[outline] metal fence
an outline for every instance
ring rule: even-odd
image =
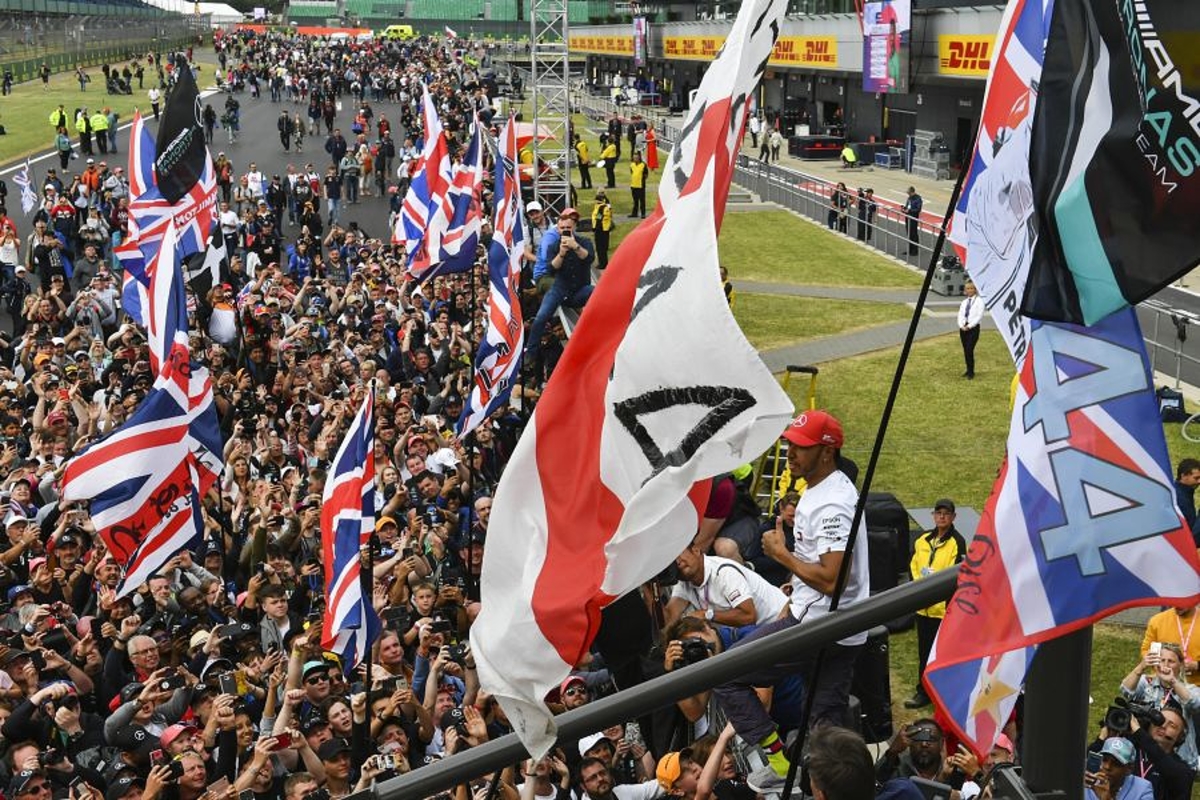
[[[1177,389],[1183,384],[1200,388],[1200,314],[1182,309],[1161,296],[1138,305],[1138,312],[1152,368],[1169,376]],[[830,226],[830,196],[836,185],[831,181],[774,163],[768,164],[743,154],[735,167],[733,183],[759,197],[824,225]],[[911,254],[904,213],[895,203],[878,201],[873,225],[865,225],[861,238],[856,207],[849,209],[845,233],[862,241],[876,250],[921,270],[927,268],[940,223],[936,216],[919,221],[919,242],[916,254]],[[574,103],[576,110],[597,121],[607,120],[614,113],[623,118],[637,112],[655,125],[661,142],[673,143],[679,135],[679,128],[670,121],[668,110],[652,106],[633,106],[615,103],[610,97],[595,95],[581,85],[576,88]]]
[[[753,193],[766,202],[771,202],[827,226],[838,227],[836,211],[830,226],[830,198],[835,187],[834,182],[774,163],[766,163],[748,155],[741,155],[735,168],[733,183]],[[862,241],[881,252],[922,270],[927,267],[938,232],[938,224],[925,220],[918,222],[918,243],[915,253],[910,252],[905,216],[899,205],[875,198],[874,221],[864,220],[860,230],[857,204],[849,207],[843,232]],[[594,119],[603,120],[614,114],[625,118],[636,112],[655,125],[660,141],[670,144],[677,140],[680,130],[668,121],[668,111],[662,107],[620,104],[611,99],[586,92],[581,86],[575,93],[577,110]]]
[[[121,63],[133,57],[144,55],[149,49],[160,50],[183,46],[194,39],[197,24],[195,16],[175,16],[143,14],[140,6],[110,6],[102,4],[40,2],[39,6],[60,6],[84,11],[65,15],[34,11],[5,12],[5,6],[11,4],[18,8],[33,4],[19,0],[0,0],[0,64],[11,69],[17,82],[35,79],[43,63],[54,73],[72,70],[78,65],[89,67],[107,63]]]

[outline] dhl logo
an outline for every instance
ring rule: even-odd
[[[942,36],[939,42],[939,71],[944,74],[974,76],[986,76],[990,68],[994,37],[987,36],[955,37]]]
[[[836,63],[836,54],[830,53],[830,42],[827,40],[807,40],[805,43],[805,61],[809,63]]]

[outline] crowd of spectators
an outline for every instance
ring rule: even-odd
[[[15,321],[12,338],[0,338],[1,599],[8,601],[0,625],[0,731],[8,799],[219,800],[326,800],[448,757],[512,730],[503,710],[479,685],[467,637],[480,603],[479,580],[495,487],[565,341],[557,305],[587,302],[597,251],[574,208],[553,219],[529,202],[522,303],[532,333],[511,402],[463,441],[452,434],[471,388],[473,349],[486,323],[486,264],[418,286],[410,281],[388,235],[345,220],[344,206],[372,196],[397,212],[422,143],[419,85],[428,83],[456,158],[464,148],[473,114],[494,130],[491,98],[497,90],[483,47],[427,40],[358,43],[238,33],[216,43],[226,97],[220,120],[237,116],[241,91],[282,105],[278,124],[283,150],[315,150],[312,162],[273,175],[215,152],[220,238],[228,254],[219,285],[189,298],[191,352],[211,370],[227,465],[219,485],[203,499],[204,538],[131,594],[116,598],[120,574],[83,505],[60,501],[62,470],[74,453],[123,424],[153,384],[144,330],[122,316],[113,247],[128,234],[129,184],[120,164],[90,157],[76,176],[50,169],[28,234],[0,209],[1,292]],[[647,592],[617,605],[618,630],[548,699],[566,711],[631,682],[718,654],[822,591],[801,576],[792,529],[801,498],[788,493],[765,519],[737,476],[719,476],[695,541]],[[646,800],[659,796],[752,798],[747,762],[717,692],[686,698],[674,707],[558,746],[547,758],[507,770],[497,789],[501,796]],[[374,604],[385,625],[367,666],[350,672],[319,643],[325,600],[319,511],[331,460],[367,390],[376,395],[376,530],[370,546]],[[965,800],[986,789],[992,768],[1016,757],[1008,735],[984,762],[947,746],[936,721],[924,719],[899,731],[874,766],[856,734],[831,725],[814,734],[810,751],[812,791],[831,800],[862,798],[914,776],[949,782]],[[782,671],[757,689],[763,724],[784,738],[800,724],[804,682],[799,669]],[[1181,690],[1160,647],[1153,681],[1131,674],[1127,694],[1143,701]],[[1187,727],[1181,712],[1132,737],[1141,749]],[[822,719],[847,724],[841,678]],[[603,190],[592,220],[606,235],[613,223]],[[829,467],[846,494],[839,428]],[[454,800],[485,797],[487,782],[460,785]],[[334,122],[341,103],[355,109],[348,136]],[[601,160],[616,158],[621,136],[609,135]],[[211,141],[219,114],[208,108],[202,117]],[[489,175],[482,199],[486,217],[491,207]],[[1126,751],[1103,743],[1110,761]]]

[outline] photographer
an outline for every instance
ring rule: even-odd
[[[1136,774],[1145,778],[1153,785],[1155,800],[1185,800],[1190,797],[1192,785],[1196,776],[1196,771],[1178,756],[1178,747],[1188,738],[1186,716],[1181,708],[1173,702],[1167,702],[1160,711],[1162,718],[1161,723],[1143,726],[1136,716],[1130,718],[1130,733],[1128,737],[1137,749]]]
[[[962,777],[952,784],[950,778],[956,766],[945,757],[943,732],[934,719],[922,717],[909,726],[899,729],[875,764],[876,780],[882,784],[895,777],[906,778],[915,776],[961,787]]]
[[[716,628],[702,618],[685,615],[663,631],[663,670],[669,672],[719,654],[725,649],[726,643]],[[802,683],[797,675],[787,675],[758,690],[760,694],[768,695],[769,714],[772,721],[786,732],[799,724],[802,707]],[[713,731],[714,722],[718,722],[717,709],[711,702],[712,694],[709,689],[676,702],[676,706],[683,719],[684,727],[691,724],[693,736],[685,737],[685,741],[691,741]],[[665,725],[657,722],[654,727],[658,738],[660,728],[677,728],[680,721],[674,720]],[[661,745],[660,750],[674,745],[659,739],[653,744]]]
[[[1141,706],[1157,710],[1171,701],[1183,709],[1186,725],[1186,735],[1176,750],[1178,757],[1194,770],[1197,766],[1196,734],[1192,720],[1195,714],[1200,713],[1200,693],[1183,678],[1183,656],[1181,646],[1171,643],[1154,643],[1147,652],[1121,683],[1120,696],[1134,706]],[[1110,727],[1110,733],[1117,735],[1124,733]],[[1137,714],[1137,708],[1130,708],[1131,712]]]

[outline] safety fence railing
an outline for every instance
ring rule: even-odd
[[[797,652],[810,653],[855,633],[865,631],[949,598],[955,589],[958,568],[950,568],[920,581],[911,582],[885,592],[833,614],[786,630],[621,691],[556,717],[560,740],[576,740],[606,728],[636,718],[770,664],[795,660]],[[518,763],[528,755],[515,734],[510,734],[377,785],[375,793],[378,800],[417,800],[434,796],[479,777]]]
[[[153,50],[159,51],[184,46],[195,38],[197,24],[193,18],[185,16],[151,16],[142,14],[139,7],[126,7],[131,16],[118,15],[121,7],[107,4],[61,3],[62,6],[81,7],[86,13],[67,16],[56,16],[35,12],[2,13],[4,0],[0,0],[0,65],[12,70],[15,82],[35,80],[44,64],[54,73],[73,70],[76,66],[93,67],[106,63],[119,64]]]

